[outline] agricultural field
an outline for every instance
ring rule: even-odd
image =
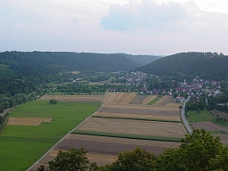
[[[103,96],[101,95],[45,95],[41,97],[40,100],[47,100],[54,99],[59,101],[70,102],[100,102],[100,100],[101,100]]]
[[[162,96],[157,104],[153,105],[146,105],[152,100],[156,98],[156,96],[140,96],[135,93],[109,92],[101,100],[103,103],[100,109],[95,112],[92,116],[87,118],[83,123],[78,126],[57,145],[47,153],[45,157],[40,160],[38,165],[34,166],[33,171],[40,164],[44,164],[53,159],[59,150],[67,150],[71,148],[79,148],[84,147],[88,152],[88,157],[91,162],[97,162],[99,166],[111,163],[117,159],[118,153],[128,150],[132,150],[138,146],[142,148],[150,151],[156,154],[160,154],[165,149],[169,147],[178,147],[180,144],[180,139],[185,137],[186,131],[180,120],[179,106],[180,104],[173,103],[171,96]]]
[[[136,97],[136,93],[122,93],[110,92],[108,93],[107,93],[103,100],[103,103],[120,104],[128,104]]]
[[[222,119],[218,119],[218,116],[222,118],[223,115],[223,118],[225,114],[223,112],[213,111],[203,110],[199,112],[195,111],[189,111],[188,121],[190,121],[190,126],[191,124],[192,128],[199,129],[204,129],[207,131],[212,132],[210,133],[214,136],[219,136],[221,140],[222,143],[227,144],[228,144],[228,123],[226,120]]]
[[[123,134],[136,135],[151,136],[170,137],[183,138],[186,133],[186,132],[184,128],[181,123],[163,122],[158,122],[141,120],[121,119],[103,118],[99,118],[91,117],[91,118],[87,120],[81,125],[76,129],[81,131],[96,132],[101,132],[115,134]]]
[[[5,170],[10,171],[23,171],[30,167],[37,160],[56,143],[63,137],[80,123],[87,117],[99,109],[101,103],[79,103],[59,102],[55,105],[49,104],[47,100],[37,100],[19,106],[14,109],[10,114],[10,116],[8,124],[0,135],[0,148],[1,146],[0,161],[1,161],[0,170],[5,171]]]
[[[168,103],[173,100],[173,97],[171,96],[165,95],[167,96],[162,96],[162,98],[158,100],[158,101],[153,104],[153,106],[164,106]]]
[[[47,161],[52,160],[55,156],[59,150],[65,151],[69,149],[70,148],[79,148],[84,147],[87,151],[88,149],[88,157],[90,161],[91,162],[95,162],[99,165],[105,165],[105,164],[114,162],[117,158],[118,153],[135,149],[138,145],[139,146],[146,150],[152,151],[156,154],[158,154],[166,148],[171,147],[175,148],[179,146],[179,143],[175,142],[155,141],[132,139],[121,138],[109,137],[94,136],[88,135],[70,134],[52,150],[49,152],[47,156],[40,161],[40,163],[47,163]]]

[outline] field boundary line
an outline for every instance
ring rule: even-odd
[[[136,135],[128,134],[130,135],[124,134],[118,134],[99,132],[86,131],[80,130],[76,130],[71,133],[71,134],[75,134],[88,135],[108,137],[123,138],[130,139],[147,140],[159,141],[168,142],[180,142],[181,140],[181,138],[169,137],[150,136],[144,136]]]

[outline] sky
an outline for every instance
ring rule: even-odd
[[[9,51],[48,51],[81,52],[110,53],[123,53],[136,54],[159,55],[168,55],[183,52],[215,52],[228,54],[228,0],[1,0],[0,5],[0,52]]]

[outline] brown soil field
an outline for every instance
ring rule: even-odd
[[[222,131],[226,133],[227,134],[214,134],[213,136],[217,137],[218,136],[220,137],[221,141],[223,144],[227,144],[228,146],[228,127],[223,127],[225,126],[218,125],[209,121],[205,121],[207,122],[192,122],[193,127],[196,129],[205,129],[207,131],[214,132],[218,132]]]
[[[167,103],[164,107],[172,108],[179,109],[179,107],[183,104],[177,103]]]
[[[161,153],[162,151],[168,147],[172,147],[175,148],[177,147],[181,144],[177,142],[168,142],[154,141],[144,140],[128,139],[122,138],[106,137],[96,136],[84,135],[70,134],[60,143],[43,158],[38,165],[34,167],[32,170],[35,171],[39,164],[43,164],[44,165],[48,163],[48,161],[53,160],[54,158],[57,154],[59,150],[65,151],[71,148],[85,148],[88,152],[88,157],[90,161],[91,162],[95,162],[99,165],[103,165],[112,163],[112,162],[116,161],[118,153],[122,152],[127,151],[133,150],[138,146],[144,149],[152,152],[157,155]]]
[[[158,120],[167,120],[176,121],[180,121],[180,117],[176,116],[161,116],[157,115],[145,114],[131,114],[117,113],[101,112],[97,112],[93,115],[95,116],[110,117],[131,118],[149,119]]]
[[[209,111],[214,115],[217,116],[217,114],[220,118],[225,119],[228,121],[228,113],[223,112],[215,110],[211,110],[213,111]]]
[[[151,95],[153,96],[148,96],[147,98],[143,100],[142,105],[146,105],[158,96],[154,95]]]
[[[38,126],[40,123],[45,122],[51,122],[52,118],[34,118],[20,117],[22,118],[16,117],[9,117],[7,124],[8,125],[14,125],[29,126]]]
[[[163,97],[152,105],[153,106],[165,106],[165,105],[173,100],[173,97],[171,96],[165,95],[167,96],[161,96]]]
[[[150,115],[165,116],[174,116],[178,117],[180,116],[179,114],[179,110],[170,110],[159,108],[137,108],[137,105],[136,107],[128,108],[130,107],[125,108],[124,106],[121,108],[102,107],[99,111],[99,112],[114,113],[132,114],[146,114]]]
[[[40,100],[47,100],[54,99],[59,101],[72,102],[99,102],[103,96],[101,95],[45,95],[41,97]]]
[[[105,103],[118,104],[127,104],[135,98],[136,94],[137,93],[128,93],[114,92],[111,92],[107,93],[103,99],[104,104]]]
[[[152,136],[171,137],[182,138],[185,136],[186,132],[185,128],[183,127],[182,123],[165,122],[145,121],[139,120],[117,119],[103,118],[99,118],[91,117],[78,127],[77,130],[81,130],[95,132],[101,132],[110,133],[139,135]]]
[[[143,105],[129,105],[131,104],[126,105],[112,104],[103,104],[102,107],[107,108],[116,108],[127,109],[142,110],[160,111],[170,111],[174,112],[179,111],[179,106],[178,108],[166,106],[159,106]]]
[[[134,99],[131,99],[133,100],[128,103],[130,104],[141,104],[143,100],[144,101],[148,96],[149,95],[137,95],[137,97],[136,95]]]
[[[228,133],[228,127],[223,127],[225,126],[218,125],[209,121],[205,121],[207,122],[192,122],[193,127],[196,129],[206,129],[204,130],[214,132],[219,131],[223,131]]]

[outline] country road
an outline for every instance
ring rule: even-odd
[[[185,113],[185,109],[186,101],[191,97],[189,96],[188,98],[184,103],[181,110],[181,118],[184,125],[184,126],[189,134],[192,134],[192,129],[189,125],[187,119],[186,121]]]

